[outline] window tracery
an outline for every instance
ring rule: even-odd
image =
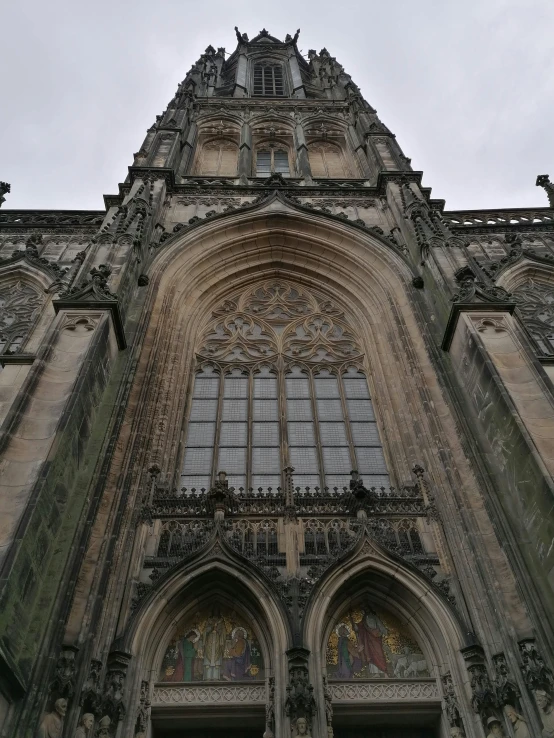
[[[537,282],[532,279],[528,279],[513,293],[518,303],[518,310],[523,317],[523,321],[537,345],[542,356],[554,356],[554,286]]]
[[[213,321],[205,330],[198,348],[199,369],[195,379],[189,416],[182,480],[184,488],[207,489],[218,471],[226,471],[234,488],[275,489],[282,485],[282,470],[289,465],[294,468],[294,486],[343,488],[348,482],[350,471],[355,468],[361,473],[367,486],[388,486],[389,480],[366,378],[361,363],[363,357],[360,345],[342,312],[328,298],[284,280],[271,280],[225,300],[215,312]]]
[[[19,352],[23,344],[28,337],[33,326],[45,302],[45,298],[38,288],[24,281],[16,279],[11,279],[0,284],[0,353],[13,354]]]
[[[281,174],[285,177],[290,177],[290,171],[288,152],[284,149],[276,147],[270,144],[267,148],[258,150],[256,156],[256,177],[267,177],[273,174]]]

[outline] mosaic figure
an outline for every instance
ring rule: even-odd
[[[327,667],[329,678],[339,680],[378,678],[403,678],[428,677],[429,673],[426,661],[418,645],[398,620],[388,613],[378,611],[368,604],[354,608],[343,614],[333,628],[329,637],[327,649]]]
[[[264,678],[263,662],[259,644],[250,625],[244,622],[236,613],[226,609],[215,607],[208,612],[199,612],[183,621],[167,649],[162,663],[160,682],[235,681],[246,681]]]

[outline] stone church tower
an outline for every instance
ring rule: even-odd
[[[105,211],[0,211],[0,735],[27,738],[273,738],[426,738],[554,735],[553,623],[554,601],[554,187],[545,174],[537,179],[549,197],[550,208],[446,212],[351,78],[327,49],[299,54],[296,35],[280,41],[264,30],[252,39],[238,31],[234,52],[208,47],[148,132],[117,195],[105,196]]]

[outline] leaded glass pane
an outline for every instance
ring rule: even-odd
[[[213,446],[214,443],[216,423],[202,423],[192,422],[188,424],[187,446],[194,447]]]
[[[306,378],[298,378],[286,377],[286,392],[288,398],[310,398],[310,391],[309,380]]]
[[[211,448],[186,448],[183,469],[183,474],[211,474],[211,468],[213,449]]]
[[[190,421],[215,421],[217,417],[217,410],[218,404],[217,400],[201,400],[193,399],[191,406]]]
[[[314,382],[316,395],[319,398],[340,398],[337,379],[335,377],[327,378],[316,377]]]
[[[358,463],[358,471],[362,474],[387,474],[387,469],[383,453],[381,448],[370,448],[356,447],[356,455]]]
[[[287,400],[287,415],[289,420],[312,420],[312,408],[311,401],[307,400]]]
[[[257,490],[261,487],[264,491],[271,487],[272,491],[276,491],[281,484],[281,480],[280,475],[253,475],[252,480],[252,486],[254,490]]]
[[[253,421],[278,421],[278,404],[276,400],[253,400]]]
[[[350,425],[355,446],[380,446],[380,441],[376,423],[371,422],[363,423],[355,422]]]
[[[314,424],[311,422],[288,422],[288,438],[290,446],[315,446]]]
[[[225,377],[224,393],[222,397],[248,397],[248,379],[245,377]]]
[[[273,398],[277,398],[277,379],[273,377],[254,377],[254,398],[258,399]]]
[[[336,487],[337,488],[342,491],[344,487],[349,487],[350,479],[350,474],[333,475],[335,474],[325,474],[325,486],[332,490]]]
[[[294,468],[296,473],[300,474],[305,473],[318,473],[318,462],[316,450],[315,448],[304,448],[292,447],[290,450],[291,463]]]
[[[213,398],[217,399],[219,392],[219,377],[208,378],[197,376],[195,380],[193,397],[197,398],[201,398],[205,399],[209,398]]]
[[[343,474],[348,475],[351,470],[351,461],[349,448],[337,447],[335,448],[323,448],[322,451],[324,467],[326,473],[337,474]]]
[[[220,446],[247,446],[247,423],[227,423],[225,422],[221,424],[220,442],[219,440]]]
[[[378,488],[383,487],[387,488],[390,487],[390,480],[388,475],[372,475],[368,474],[363,477],[366,488],[374,487]]]
[[[252,443],[256,446],[280,446],[279,431],[279,423],[253,423],[252,432]]]
[[[324,423],[320,423],[320,436],[322,445],[327,446],[348,446],[348,442],[344,423],[340,422],[334,423]]]
[[[192,489],[198,490],[205,489],[210,489],[210,476],[198,476],[182,475],[180,479],[181,488],[182,487],[186,488],[188,492]]]
[[[246,448],[219,448],[219,457],[217,467],[217,471],[224,471],[228,474],[244,474],[246,471]]]
[[[340,400],[317,399],[317,404],[318,414],[320,421],[343,420],[342,406]]]
[[[247,400],[224,400],[223,402],[222,421],[246,421],[248,418],[248,404]]]
[[[293,476],[293,484],[295,488],[299,486],[302,490],[303,488],[308,487],[313,490],[316,486],[321,488],[321,481],[319,475],[311,474],[313,475],[297,474],[296,472]]]
[[[343,379],[345,392],[347,398],[354,399],[358,398],[363,399],[369,399],[369,392],[366,379],[364,378],[350,378],[346,377]]]
[[[256,447],[252,449],[252,461],[253,473],[279,473],[281,467],[280,452],[280,448],[272,448]]]
[[[235,491],[239,491],[239,489],[246,489],[246,477],[242,475],[238,474],[232,474],[228,476],[229,488],[233,487]]]
[[[347,400],[348,413],[351,421],[375,421],[375,417],[371,401],[367,400]]]
[[[224,398],[248,398],[248,379],[245,377],[225,377],[224,384]]]

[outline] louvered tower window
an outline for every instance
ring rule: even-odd
[[[267,177],[275,173],[281,173],[285,178],[290,176],[288,152],[283,150],[276,150],[272,149],[258,151],[256,157],[256,176],[261,177]]]
[[[254,64],[254,75],[253,96],[276,97],[284,96],[284,90],[283,69],[280,64],[262,63]]]
[[[388,487],[389,479],[359,346],[339,309],[328,300],[293,284],[279,280],[248,289],[216,312],[216,320],[206,331],[199,350],[199,369],[194,380],[181,482],[188,489],[209,489],[220,470],[227,473],[230,485],[236,488],[275,489],[282,485],[283,468],[293,466],[295,487],[348,487],[351,469],[357,469],[368,487]]]

